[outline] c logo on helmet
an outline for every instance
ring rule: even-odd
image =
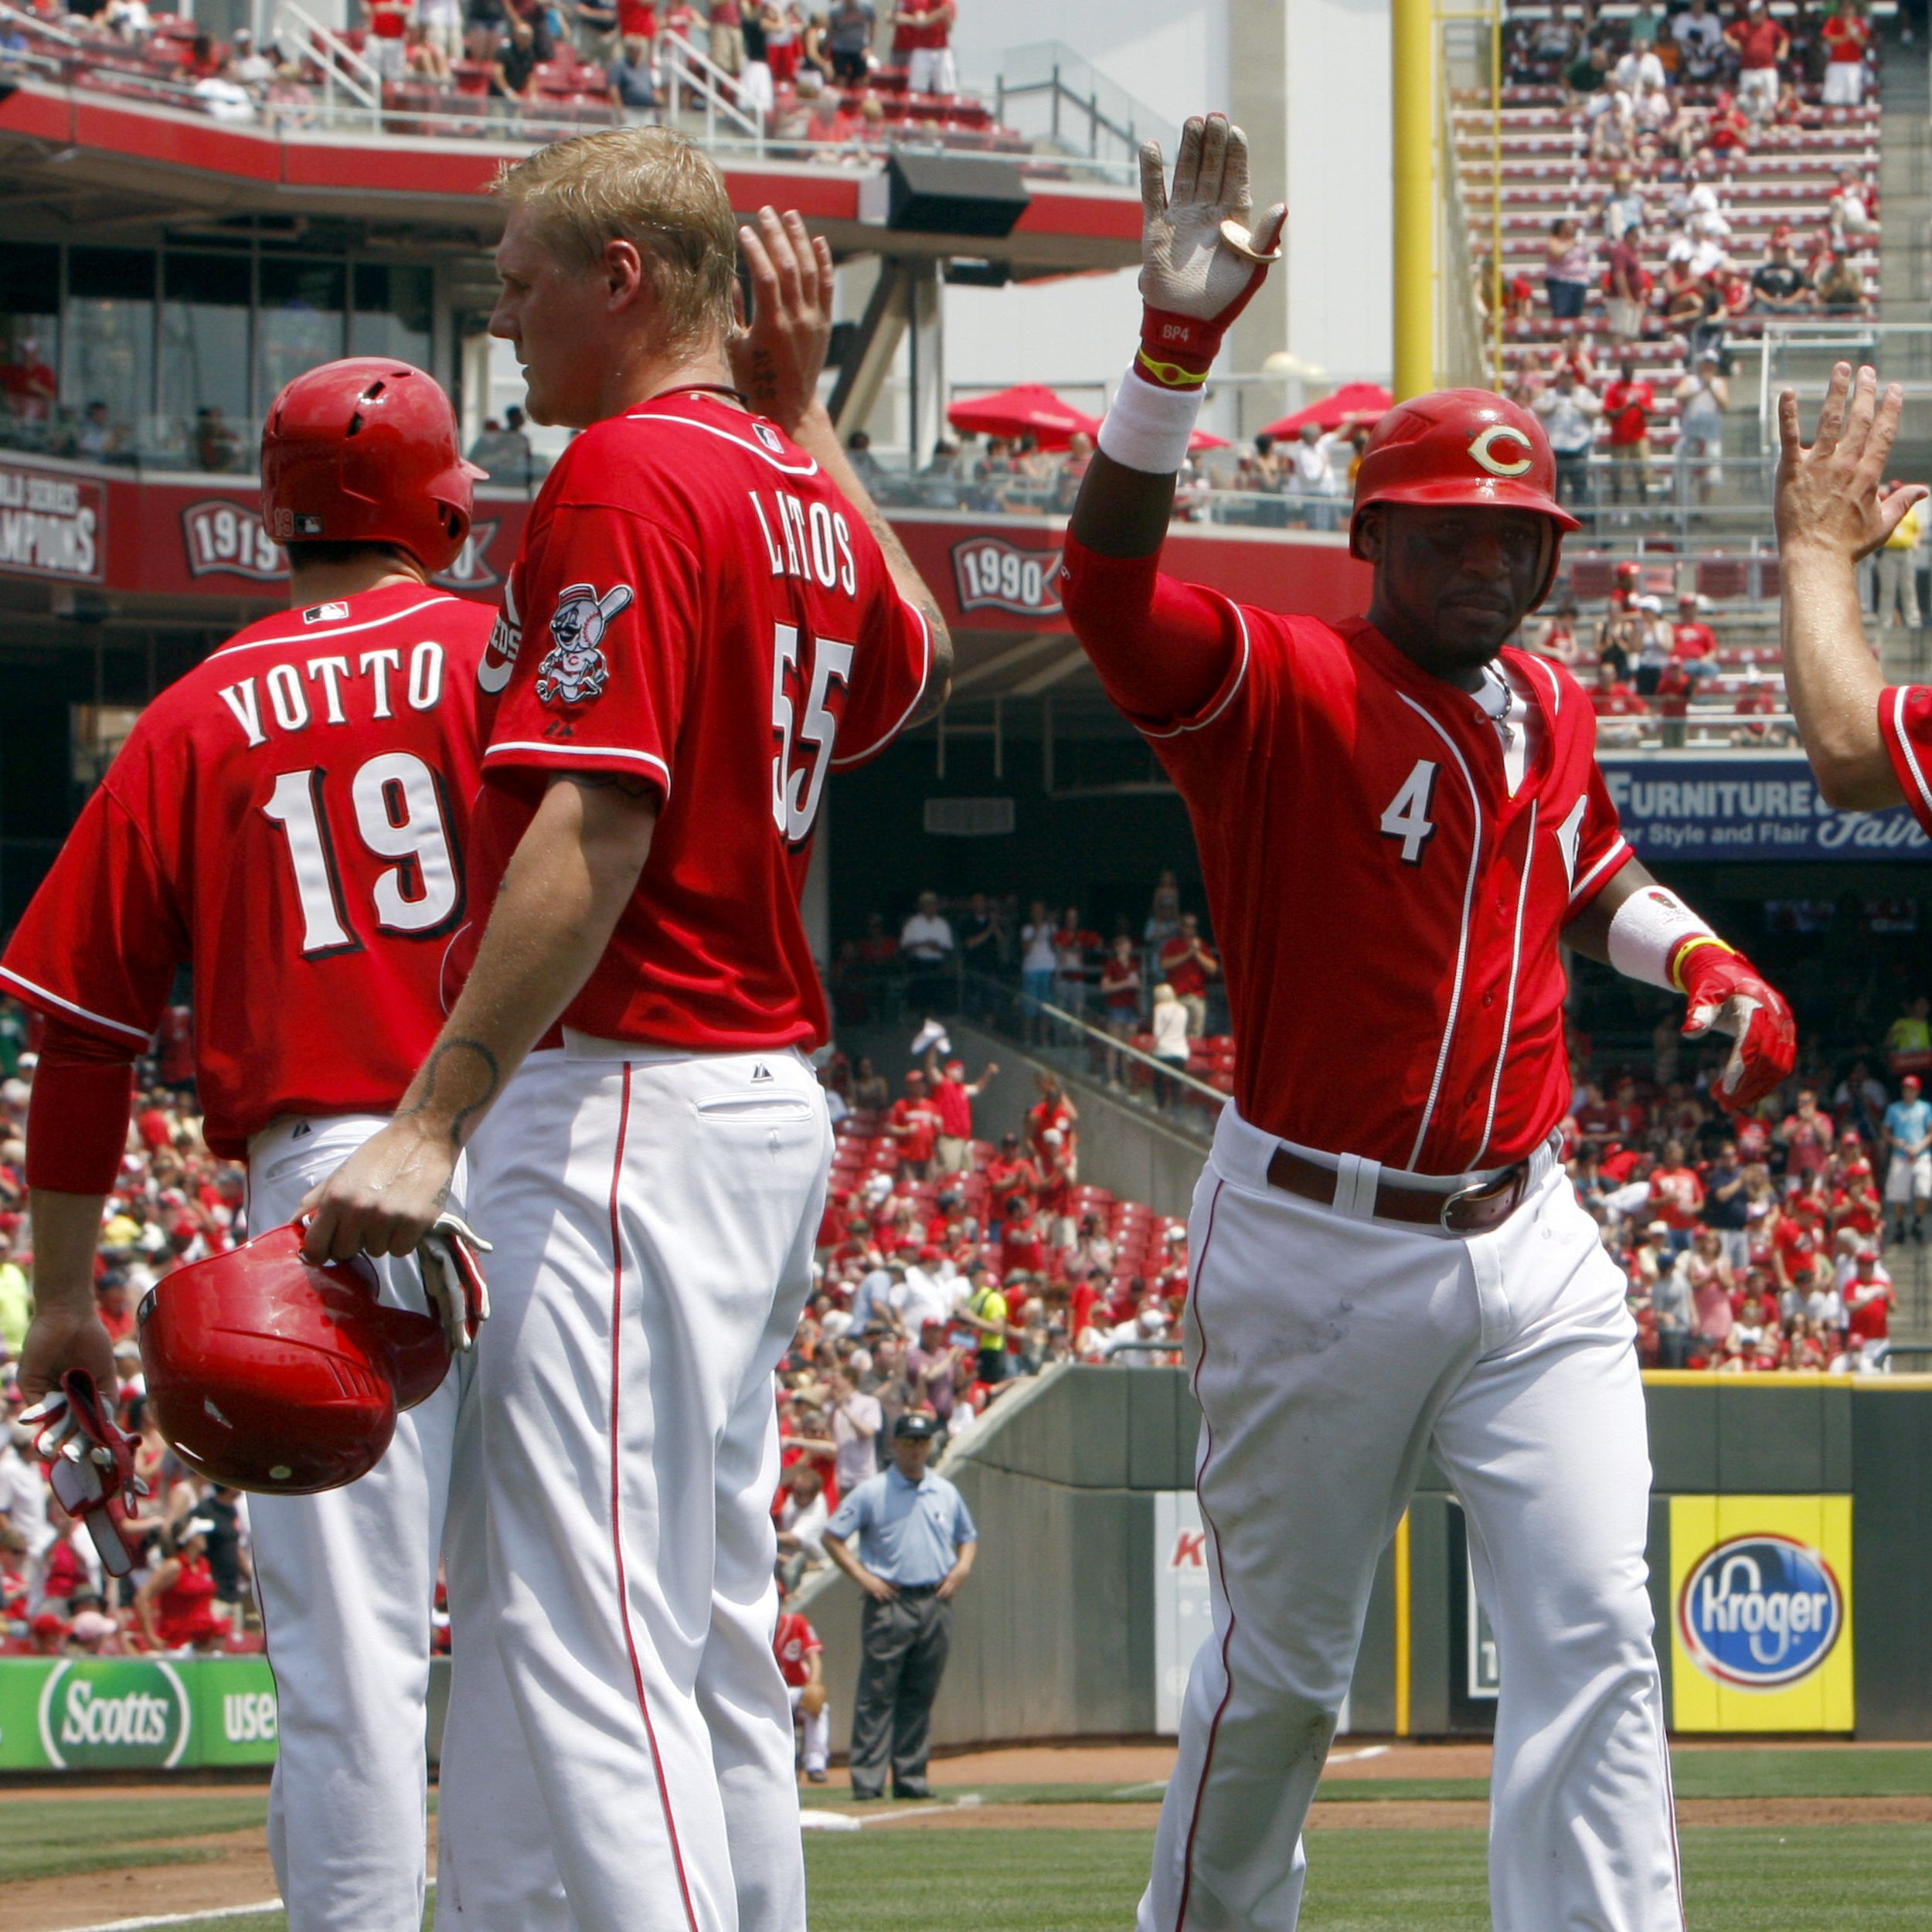
[[[1494,423],[1479,432],[1469,446],[1468,454],[1481,468],[1498,477],[1512,478],[1522,475],[1533,466],[1533,451],[1522,431],[1507,423]],[[1512,443],[1522,452],[1519,458],[1507,461],[1493,452],[1498,442]]]

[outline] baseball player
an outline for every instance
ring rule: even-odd
[[[311,1255],[409,1252],[431,1222],[467,1145],[472,1199],[488,1225],[493,1315],[481,1354],[491,1603],[522,1733],[531,1741],[564,1889],[580,1931],[798,1932],[805,1913],[789,1709],[773,1648],[777,1439],[771,1380],[807,1297],[832,1144],[822,1093],[804,1052],[825,1037],[825,1013],[798,903],[827,774],[869,757],[944,696],[951,651],[934,604],[848,466],[813,389],[829,323],[830,252],[769,210],[740,237],[713,164],[670,131],[639,128],[583,137],[541,151],[508,172],[495,332],[516,345],[534,418],[580,429],[534,505],[480,682],[500,696],[488,735],[473,883],[493,903],[463,991],[396,1117],[315,1196]],[[731,294],[741,240],[761,317],[798,324],[739,345],[754,414],[733,376]]]
[[[1560,1166],[1557,1127],[1568,1106],[1562,944],[1689,998],[1688,1033],[1736,1032],[1718,1097],[1743,1106],[1789,1071],[1794,1041],[1785,1005],[1743,957],[1633,861],[1594,760],[1591,709],[1563,668],[1503,645],[1552,582],[1569,517],[1553,502],[1554,461],[1536,420],[1494,395],[1465,390],[1417,398],[1383,417],[1362,456],[1350,543],[1376,572],[1368,617],[1336,626],[1242,605],[1158,573],[1176,473],[1219,339],[1276,257],[1284,211],[1253,221],[1244,140],[1217,116],[1186,124],[1170,195],[1156,149],[1144,150],[1144,330],[1078,499],[1064,558],[1065,605],[1110,695],[1148,738],[1190,809],[1233,1010],[1236,1085],[1195,1198],[1185,1353],[1203,1417],[1197,1485],[1213,1555],[1213,1635],[1196,1658],[1139,1923],[1143,1932],[1293,1927],[1302,1894],[1301,1826],[1351,1677],[1375,1568],[1431,1451],[1465,1507],[1476,1587],[1507,1659],[1495,1736],[1490,1894],[1501,1931],[1663,1932],[1681,1919],[1665,1725],[1644,1563],[1649,1483],[1644,1404],[1624,1285]]]
[[[262,444],[264,521],[291,557],[291,609],[245,628],[150,704],[89,803],[0,961],[0,987],[45,1015],[48,1032],[32,1089],[28,1145],[39,1310],[22,1353],[22,1391],[37,1398],[76,1365],[113,1386],[113,1352],[92,1297],[94,1248],[127,1131],[134,1071],[183,964],[192,970],[199,1012],[193,1067],[212,1149],[249,1165],[248,1223],[258,1233],[294,1218],[304,1194],[387,1118],[439,1024],[441,959],[465,912],[464,817],[478,782],[476,679],[492,613],[432,587],[468,534],[474,469],[461,459],[453,412],[433,378],[405,363],[369,358],[328,363],[291,382],[270,407]],[[360,1483],[325,1495],[253,1498],[254,1564],[278,1693],[279,1750],[270,1804],[269,1842],[292,1932],[417,1932],[425,1894],[425,1716],[433,1595],[446,1529],[458,1673],[489,1668],[474,1602],[481,1528],[453,1474],[475,1457],[468,1365],[401,1419],[385,1460]],[[560,1924],[561,1896],[515,1754],[466,1751],[458,1724],[445,1740],[442,1817],[445,1842],[470,1810],[492,1816],[493,1858],[529,1861],[505,1885],[527,1923]],[[415,1267],[387,1263],[383,1293],[422,1307]]]
[[[831,1726],[827,1692],[823,1677],[822,1643],[808,1619],[800,1611],[781,1614],[773,1641],[791,1709],[801,1722],[803,1763],[808,1781],[816,1784],[827,1782]]]

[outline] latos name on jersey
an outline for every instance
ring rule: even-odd
[[[774,576],[813,581],[825,590],[838,589],[849,597],[856,595],[856,568],[849,526],[843,513],[816,499],[808,502],[783,488],[748,492]]]
[[[320,653],[305,660],[286,661],[219,689],[218,695],[252,747],[267,743],[271,728],[291,734],[319,726],[390,719],[404,706],[417,713],[434,710],[443,696],[446,660],[443,645],[433,639],[410,646],[376,646],[355,653]]]

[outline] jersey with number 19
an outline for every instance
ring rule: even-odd
[[[889,744],[918,705],[932,656],[926,621],[898,592],[866,524],[815,462],[774,426],[704,391],[664,396],[577,437],[545,481],[506,587],[504,612],[479,675],[485,692],[502,694],[488,730],[475,869],[480,886],[493,889],[549,779],[562,773],[625,778],[656,794],[660,811],[646,866],[599,964],[563,1015],[564,1026],[596,1039],[719,1053],[818,1043],[826,1036],[826,1014],[798,903],[828,772],[859,764]]]
[[[411,583],[270,617],[246,628],[149,704],[85,809],[0,961],[0,988],[131,1054],[142,1050],[165,1008],[178,966],[192,963],[199,1092],[209,1146],[233,1157],[277,1114],[389,1113],[436,1036],[442,957],[465,911],[463,832],[478,781],[476,672],[493,620],[490,608]]]

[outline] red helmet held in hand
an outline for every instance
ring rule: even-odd
[[[1373,504],[1526,509],[1553,522],[1557,538],[1539,602],[1553,580],[1561,537],[1581,525],[1555,501],[1555,461],[1541,424],[1531,413],[1489,391],[1458,389],[1426,394],[1398,404],[1379,418],[1359,464],[1350,536],[1352,554],[1363,556],[1359,534],[1363,512]]]
[[[454,413],[442,388],[426,372],[395,359],[353,358],[327,362],[290,381],[273,401],[264,423],[261,451],[262,512],[270,536],[280,543],[315,541],[389,543],[409,553],[434,577],[454,563],[471,528],[473,483],[486,473],[461,457]]]
[[[148,1399],[163,1436],[190,1468],[216,1483],[261,1493],[308,1494],[342,1486],[369,1472],[389,1447],[398,1413],[426,1400],[442,1383],[452,1355],[442,1324],[433,1317],[380,1303],[374,1268],[365,1260],[317,1266],[301,1256],[301,1230],[291,1224],[165,1277],[142,1301],[139,1335]]]

